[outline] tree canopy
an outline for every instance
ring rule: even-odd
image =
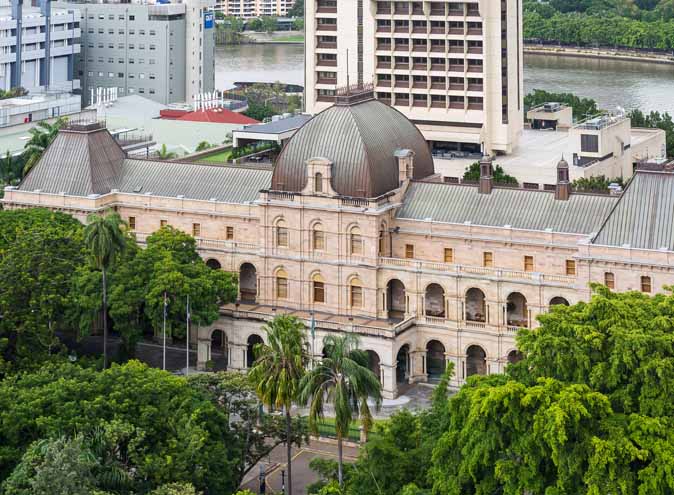
[[[555,494],[609,494],[674,495],[674,385],[674,297],[671,293],[649,296],[639,292],[614,293],[602,286],[595,286],[592,301],[571,306],[555,306],[549,314],[540,315],[540,328],[522,330],[516,340],[524,359],[508,367],[504,375],[472,376],[454,397],[446,398],[446,391],[437,390],[431,410],[414,416],[405,412],[395,415],[375,439],[368,443],[346,480],[345,494],[483,494],[488,495]]]
[[[513,184],[517,186],[518,182],[516,178],[505,173],[504,169],[500,165],[496,165],[493,170],[493,179],[495,184]],[[463,180],[472,182],[479,181],[480,177],[480,162],[474,162],[466,169],[463,176]]]

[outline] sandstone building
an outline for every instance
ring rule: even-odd
[[[492,161],[483,158],[480,183],[475,186],[444,183],[434,174],[432,158],[422,134],[404,115],[374,98],[371,92],[337,95],[335,104],[306,123],[283,148],[274,168],[208,165],[128,159],[101,124],[73,125],[64,128],[20,186],[5,188],[4,208],[42,206],[71,214],[84,221],[89,213],[115,210],[126,220],[142,244],[148,235],[167,223],[194,235],[209,267],[239,273],[240,300],[221,309],[221,318],[195,335],[200,367],[223,350],[230,369],[246,369],[251,363],[251,346],[265,337],[260,326],[275,315],[288,312],[316,325],[316,339],[310,339],[312,352],[320,357],[323,336],[335,332],[356,332],[381,380],[385,396],[393,398],[406,383],[436,379],[448,362],[456,363],[455,386],[473,374],[499,373],[518,356],[514,338],[519,328],[537,326],[537,316],[561,305],[590,299],[590,282],[602,283],[618,291],[634,290],[653,293],[674,282],[674,174],[638,171],[621,196],[577,194],[570,191],[568,163],[559,161],[555,191],[495,187],[492,178]]]

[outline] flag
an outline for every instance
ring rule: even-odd
[[[164,298],[163,315],[165,319],[167,316],[167,306],[168,308],[167,295],[165,291],[164,294]]]
[[[315,338],[315,328],[316,324],[314,314],[312,311],[311,323],[310,330],[312,339]]]

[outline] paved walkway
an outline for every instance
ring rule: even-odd
[[[292,454],[293,488],[293,495],[307,495],[307,486],[319,480],[318,476],[310,469],[309,464],[313,458],[337,459],[337,446],[329,442],[313,440],[309,444],[299,449],[293,447]],[[254,493],[259,493],[259,484],[260,465],[266,472],[267,494],[274,493],[282,493],[282,471],[287,471],[286,454],[286,445],[279,445],[271,453],[268,459],[254,467],[243,480],[241,488],[250,490]],[[358,449],[351,446],[345,446],[343,452],[344,462],[353,462],[357,458]]]

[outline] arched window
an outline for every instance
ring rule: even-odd
[[[323,177],[321,173],[316,173],[314,177],[314,190],[317,194],[323,192]]]
[[[289,241],[289,234],[287,226],[285,220],[279,220],[276,225],[276,245],[279,247],[288,247]]]
[[[286,271],[282,268],[276,271],[276,297],[279,299],[288,299],[288,275]]]
[[[352,308],[363,308],[363,291],[362,282],[356,277],[351,280],[349,287],[350,295],[349,293],[350,304]]]
[[[314,303],[325,303],[326,299],[325,286],[325,282],[322,276],[318,273],[313,275],[312,280],[312,299]]]
[[[651,277],[649,276],[641,276],[641,291],[645,293],[650,293],[652,289],[652,284]]]
[[[611,272],[605,272],[604,277],[604,283],[606,287],[612,290],[615,288],[615,277],[613,273]]]
[[[357,227],[351,228],[350,237],[350,253],[353,255],[363,255],[363,243],[360,229]]]
[[[322,224],[316,224],[313,228],[312,234],[313,242],[313,250],[325,250],[325,235],[322,229]]]

